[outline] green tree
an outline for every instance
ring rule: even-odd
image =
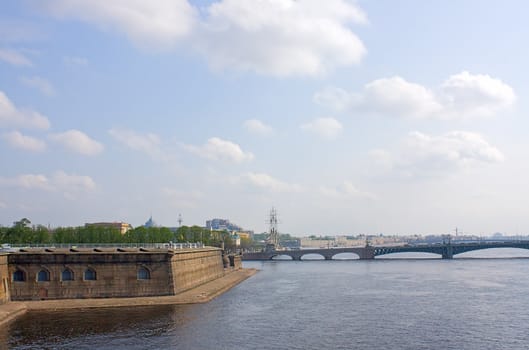
[[[246,250],[252,248],[254,245],[254,243],[252,239],[248,237],[241,237],[240,240],[240,245],[241,249]]]
[[[140,243],[147,242],[147,229],[143,226],[139,226],[125,233],[124,238],[125,241],[131,243]]]
[[[33,233],[35,243],[44,244],[49,243],[51,242],[51,238],[49,230],[45,226],[41,225],[38,225],[34,230],[34,235]]]
[[[78,232],[75,228],[71,227],[57,227],[53,232],[51,237],[51,241],[54,243],[79,243],[83,242],[82,238],[80,237]]]
[[[166,227],[161,227],[159,233],[159,238],[158,242],[169,242],[173,240],[173,233],[170,229]]]
[[[7,243],[8,241],[8,228],[6,227],[0,226],[0,243]]]
[[[32,234],[31,221],[26,218],[14,222],[12,227],[8,230],[7,234],[7,238],[10,243],[18,244],[31,243],[32,241]]]

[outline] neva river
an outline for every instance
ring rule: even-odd
[[[248,267],[258,267],[260,272],[225,294],[206,304],[182,306],[147,307],[32,313],[24,316],[0,330],[0,348],[29,349],[291,349],[525,349],[529,343],[529,259],[382,260],[371,261],[277,261],[244,263]],[[495,255],[489,252],[474,252],[474,256]]]

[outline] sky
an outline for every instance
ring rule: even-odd
[[[529,234],[529,124],[527,119],[529,92],[527,3],[523,1],[451,0],[446,1],[392,0],[195,0],[5,0],[0,3],[0,225],[8,226],[25,216],[35,224],[76,227],[87,222],[124,221],[138,227],[151,216],[161,226],[177,226],[179,213],[185,225],[204,225],[209,218],[224,218],[254,232],[266,231],[269,210],[275,206],[279,215],[279,231],[295,235],[408,234],[436,234],[459,233],[487,235],[497,232],[514,235]]]

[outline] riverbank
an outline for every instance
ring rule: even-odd
[[[219,278],[183,292],[177,295],[148,297],[116,298],[92,299],[69,299],[14,302],[9,302],[0,306],[0,326],[5,324],[29,311],[38,310],[84,309],[89,308],[122,307],[158,305],[167,305],[188,304],[205,303],[222,294],[253,275],[259,270],[256,269],[241,269],[229,273]]]

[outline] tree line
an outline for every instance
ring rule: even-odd
[[[224,247],[229,250],[235,249],[235,242],[228,231],[214,231],[198,226],[183,226],[174,231],[166,227],[148,227],[140,226],[132,229],[123,234],[116,227],[90,225],[75,227],[61,227],[50,229],[42,225],[32,225],[30,219],[24,218],[13,223],[12,227],[0,227],[0,243],[20,244],[83,243],[157,243],[172,242],[176,243],[195,242],[200,242],[208,246]],[[247,239],[241,239],[241,246],[248,247],[253,243]]]

